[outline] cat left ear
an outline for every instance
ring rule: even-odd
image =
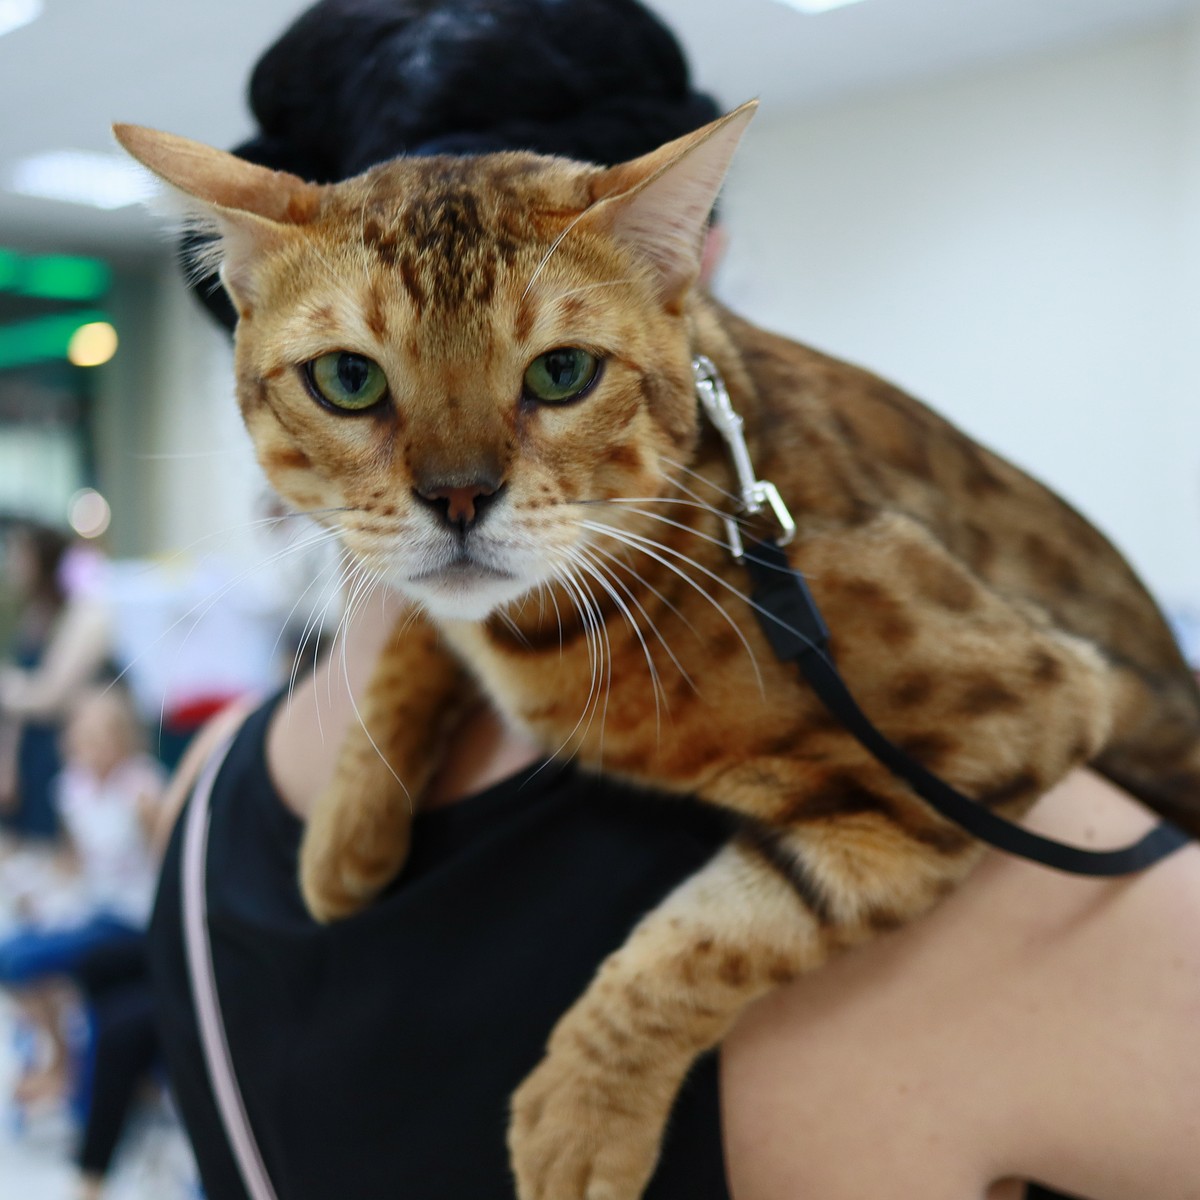
[[[129,154],[183,196],[189,215],[216,229],[220,236],[218,251],[223,281],[238,305],[248,299],[252,290],[252,263],[255,255],[284,238],[288,227],[306,224],[319,212],[322,188],[290,174],[252,164],[234,155],[179,136],[134,125],[117,124],[112,127],[116,139]]]
[[[740,139],[757,109],[758,101],[750,101],[726,116],[647,155],[604,171],[593,183],[594,203],[581,220],[581,225],[603,231],[640,252],[656,269],[663,298],[669,304],[678,303],[698,277],[707,223]]]

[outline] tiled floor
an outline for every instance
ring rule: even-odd
[[[67,1116],[59,1112],[46,1113],[22,1122],[8,1100],[17,1070],[15,1024],[12,1004],[0,995],[0,1199],[5,1200],[74,1200],[73,1173],[70,1163],[78,1131]],[[115,1162],[105,1200],[197,1200],[194,1167],[183,1135],[166,1105],[146,1100],[139,1109]]]

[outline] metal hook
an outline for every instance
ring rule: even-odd
[[[733,407],[723,379],[715,364],[706,356],[698,356],[692,361],[697,398],[708,417],[729,448],[740,491],[741,511],[748,515],[757,515],[769,508],[779,528],[776,544],[784,547],[793,540],[796,529],[793,518],[772,482],[757,479],[744,437],[744,420]],[[744,544],[735,518],[727,515],[724,519],[731,553],[737,561],[744,557]]]

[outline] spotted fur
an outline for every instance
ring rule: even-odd
[[[833,630],[835,656],[862,705],[897,743],[981,803],[1016,818],[1072,768],[1088,762],[1194,832],[1200,795],[1200,697],[1153,602],[1107,541],[1057,497],[883,380],[744,323],[694,287],[703,221],[749,113],[747,108],[643,159],[608,170],[527,155],[394,161],[338,186],[315,187],[168,136],[122,127],[118,136],[136,156],[202,205],[223,236],[224,278],[241,315],[236,358],[240,403],[263,465],[283,495],[335,527],[365,574],[394,584],[416,602],[378,666],[358,730],[343,750],[335,785],[314,810],[303,848],[303,891],[324,921],[361,909],[404,865],[410,815],[457,717],[476,689],[550,752],[660,790],[696,796],[731,813],[737,832],[717,858],[644,919],[555,1029],[544,1059],[514,1096],[511,1145],[520,1200],[636,1200],[650,1176],[675,1090],[696,1055],[718,1043],[747,1002],[851,946],[916,917],[958,884],[982,851],[862,751],[768,650],[745,598],[746,579],[721,540],[734,482],[722,443],[698,418],[690,361],[699,352],[716,361],[742,414],[757,471],[778,485],[799,524],[790,560],[804,570]],[[360,416],[329,411],[306,389],[301,364],[338,349],[374,358],[390,381],[388,402]],[[603,360],[603,375],[585,397],[556,408],[522,396],[522,372],[539,353],[581,345]],[[473,515],[470,526],[438,517],[439,497]]]

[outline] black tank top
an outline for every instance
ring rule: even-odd
[[[398,883],[369,911],[330,927],[317,926],[305,913],[295,880],[301,824],[280,801],[267,773],[263,743],[273,704],[251,716],[236,738],[212,791],[207,890],[215,972],[231,1053],[249,1117],[279,1200],[513,1200],[505,1144],[508,1098],[539,1058],[551,1028],[641,916],[711,857],[729,834],[720,817],[694,803],[653,798],[560,766],[529,770],[474,797],[416,818],[411,856]],[[151,956],[169,1071],[209,1200],[246,1200],[220,1125],[204,1065],[185,966],[180,914],[180,823],[168,854],[150,934]],[[662,1158],[645,1200],[729,1200],[722,1151],[716,1058],[709,1055],[695,1067],[673,1111]]]

